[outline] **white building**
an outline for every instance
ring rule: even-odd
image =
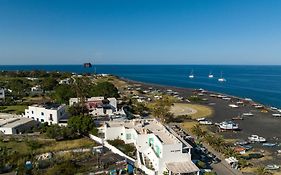
[[[136,160],[137,167],[145,172],[145,174],[152,175],[162,175],[164,172],[168,172],[170,175],[174,174],[185,175],[198,175],[199,171],[198,167],[191,161],[191,146],[185,142],[185,144],[177,138],[165,127],[161,123],[154,119],[147,120],[143,119],[134,119],[136,120],[118,121],[113,121],[105,122],[103,129],[102,127],[105,136],[105,140],[110,140],[119,139],[123,140],[127,144],[134,144],[137,150],[137,162]]]
[[[118,114],[122,114],[125,112],[121,110],[119,111],[118,112],[117,105],[117,99],[115,98],[109,98],[105,99],[104,97],[90,97],[92,98],[88,98],[85,100],[85,104],[89,110],[92,115],[96,116],[111,115]],[[78,98],[71,98],[69,101],[69,105],[71,106],[80,102],[80,99]]]
[[[59,84],[65,84],[69,85],[70,83],[71,78],[70,80],[70,78],[66,78],[61,80],[60,79]]]
[[[43,90],[40,85],[35,85],[37,86],[31,87],[31,93],[36,94],[44,93],[43,92]]]
[[[0,99],[5,99],[5,89],[1,88],[0,89]]]
[[[35,121],[31,119],[25,118],[19,116],[15,116],[10,114],[0,114],[0,133],[7,134],[5,135],[14,134],[20,134],[25,132],[29,130],[33,127],[36,126],[36,122]]]
[[[33,119],[42,123],[48,122],[46,123],[50,124],[59,124],[59,121],[62,119],[66,119],[67,117],[66,109],[66,105],[50,104],[46,104],[42,105],[34,105],[27,107],[29,108],[25,110],[25,114],[24,117]]]

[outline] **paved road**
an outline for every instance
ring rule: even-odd
[[[217,174],[218,175],[241,175],[243,174],[239,171],[232,168],[231,167],[224,159],[223,155],[216,151],[210,146],[207,144],[203,143],[203,146],[209,150],[207,151],[209,151],[218,157],[221,161],[220,163],[216,164],[212,164],[213,171],[214,170]],[[169,127],[166,128],[169,129],[176,137],[180,138],[180,137],[174,130]],[[188,134],[192,136],[192,134],[187,132]]]
[[[225,161],[223,156],[219,152],[215,151],[212,147],[204,143],[203,142],[203,146],[207,148],[208,150],[209,151],[218,157],[221,161],[220,163],[216,164],[212,164],[213,170],[219,175],[242,175],[242,173],[241,172],[230,167],[230,165]]]

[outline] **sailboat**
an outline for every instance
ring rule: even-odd
[[[220,82],[225,82],[226,80],[227,79],[223,78],[222,73],[221,71],[221,77],[217,80]]]
[[[193,70],[192,70],[189,76],[190,79],[193,79],[194,77]]]
[[[213,78],[214,76],[211,71],[208,76],[208,78]]]

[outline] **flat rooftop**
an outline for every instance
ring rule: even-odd
[[[47,103],[45,104],[36,104],[32,105],[32,107],[36,107],[48,109],[53,110],[57,110],[61,108],[61,107],[65,105],[62,105],[54,103]]]
[[[33,121],[33,120],[29,118],[19,117],[17,118],[5,118],[7,119],[0,118],[0,127],[11,128],[12,128],[22,125],[31,121]]]
[[[153,134],[164,144],[170,144],[181,143],[180,140],[179,140],[171,133],[159,122],[155,119],[133,119],[135,120],[116,121],[112,121],[106,122],[107,126],[110,127],[124,127],[128,129],[135,129],[135,130],[139,135],[146,134]]]

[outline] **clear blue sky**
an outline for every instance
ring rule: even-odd
[[[145,0],[11,0],[0,0],[0,64],[79,64],[89,61],[99,64],[281,64],[281,0],[275,0]]]

